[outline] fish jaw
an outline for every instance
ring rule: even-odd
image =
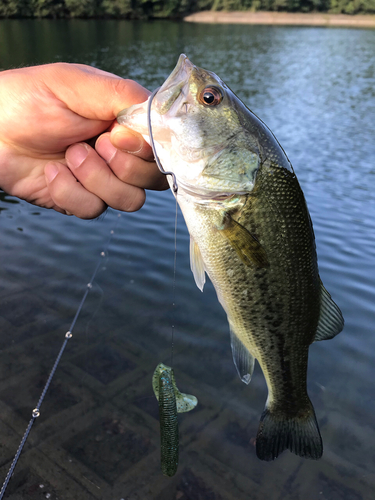
[[[159,89],[153,100],[150,119],[153,127],[153,135],[155,140],[160,143],[171,142],[170,133],[168,137],[162,137],[164,131],[170,127],[165,127],[163,117],[171,108],[176,100],[180,95],[183,87],[190,76],[191,71],[194,66],[184,54],[181,54],[176,66],[170,75],[164,83]],[[150,97],[145,102],[131,106],[120,111],[117,117],[118,123],[127,127],[143,135],[146,141],[150,144],[147,119],[148,107]]]
[[[160,129],[163,128],[163,121],[161,117],[168,112],[180,94],[182,89],[190,75],[191,71],[194,66],[183,53],[181,54],[177,64],[171,74],[160,88],[153,100],[151,112],[151,121],[154,128],[155,126],[156,135],[160,136]],[[147,142],[150,143],[148,135],[147,114],[149,97],[145,102],[131,106],[120,111],[117,117],[118,123],[134,130],[143,135],[147,136]]]
[[[117,116],[117,121],[119,124],[131,129],[143,135],[146,134],[148,135],[147,122],[147,109],[148,99],[145,102],[133,105],[128,108],[123,109]]]
[[[170,110],[177,99],[180,95],[190,78],[191,74],[195,67],[185,55],[181,53],[175,68],[160,88],[157,93],[153,103],[153,107],[160,115],[164,115]]]

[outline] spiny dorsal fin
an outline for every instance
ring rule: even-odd
[[[233,219],[232,219],[230,215],[226,213],[224,217],[223,229],[221,229],[221,233],[227,238],[239,257],[245,265],[249,265],[253,264],[260,268],[267,267],[269,264],[265,250],[256,238],[243,226]]]
[[[342,331],[344,324],[344,320],[341,312],[339,308],[332,299],[330,295],[321,282],[321,304],[319,321],[314,341],[327,340],[332,338]]]
[[[255,358],[250,353],[241,341],[236,335],[230,327],[230,335],[232,352],[233,360],[239,376],[242,381],[246,384],[250,383],[254,368],[255,362]]]
[[[198,288],[202,291],[205,283],[205,274],[204,265],[200,250],[197,244],[194,239],[190,236],[190,266],[193,273],[196,284]]]

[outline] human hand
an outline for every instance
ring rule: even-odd
[[[114,75],[89,66],[77,64],[58,63],[4,71],[0,73],[0,187],[8,193],[40,206],[85,219],[95,217],[102,213],[108,205],[118,210],[131,211],[140,209],[146,199],[144,189],[165,189],[167,185],[165,178],[158,170],[153,160],[152,150],[142,137],[114,122],[119,111],[147,99],[149,92],[134,81],[122,79]],[[85,142],[98,136],[95,149]]]

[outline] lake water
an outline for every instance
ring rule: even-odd
[[[196,500],[364,500],[373,498],[375,483],[375,283],[375,30],[189,24],[168,22],[64,21],[0,21],[0,68],[60,61],[87,63],[132,79],[152,89],[162,84],[183,51],[196,64],[216,72],[273,131],[290,158],[306,197],[314,226],[322,280],[342,310],[346,322],[344,331],[333,340],[317,343],[310,348],[308,385],[324,441],[324,456],[319,462],[304,460],[286,452],[270,464],[256,459],[254,441],[266,397],[266,385],[258,366],[249,387],[239,381],[232,363],[227,322],[210,283],[203,294],[197,289],[189,268],[188,236],[182,217],[178,218],[177,241],[176,308],[172,308],[175,202],[170,192],[158,193],[148,192],[146,204],[138,213],[117,215],[112,210],[98,220],[88,222],[41,209],[0,193],[0,472],[4,478],[97,261],[111,230],[115,231],[94,286],[88,298],[7,491],[6,499]],[[174,368],[180,389],[198,396],[199,404],[195,411],[180,416],[180,462],[177,475],[170,479],[160,475],[158,407],[151,388],[151,376],[158,362],[171,360],[171,323],[175,323]]]

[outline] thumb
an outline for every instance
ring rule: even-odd
[[[56,63],[43,66],[46,72],[44,83],[58,99],[64,103],[69,109],[81,116],[92,120],[113,121],[121,110],[134,104],[146,101],[150,92],[133,80],[123,79],[113,74],[88,66],[80,64]]]

